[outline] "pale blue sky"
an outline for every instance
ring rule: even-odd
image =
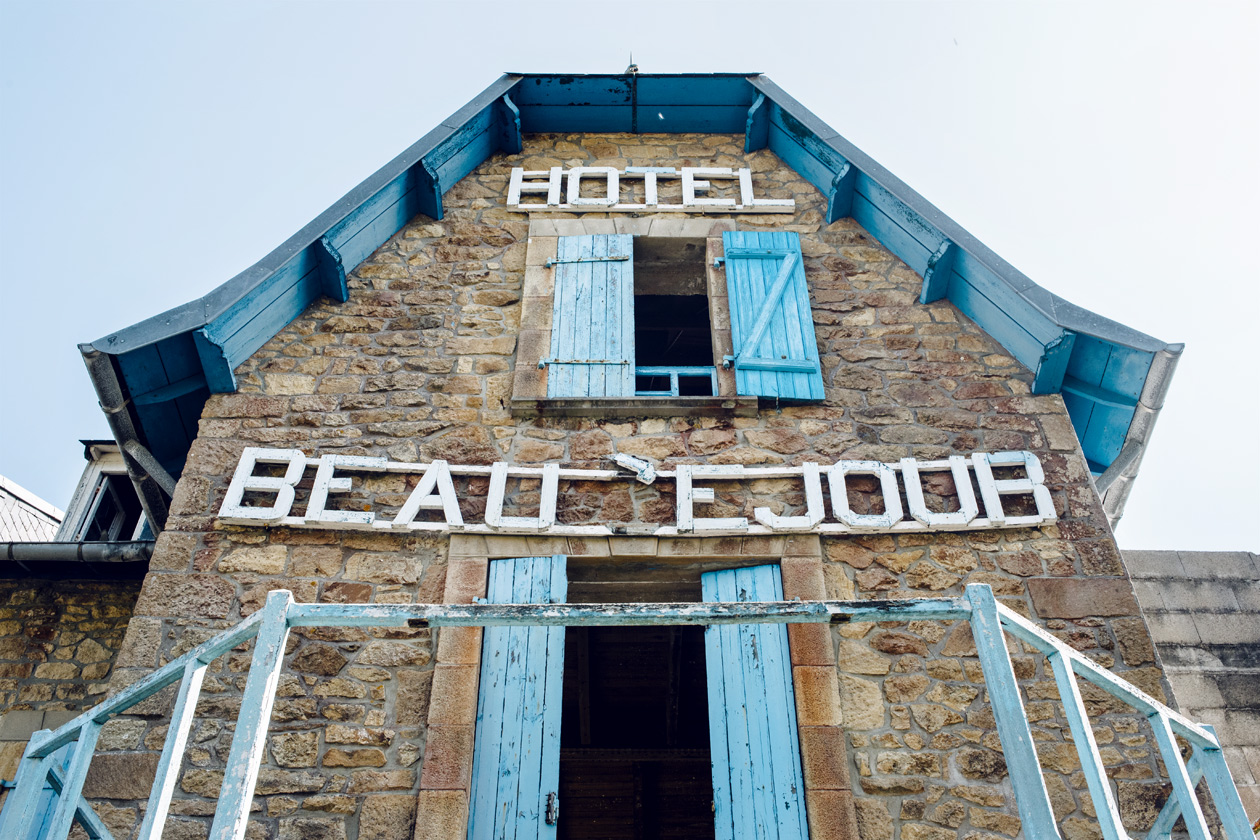
[[[247,267],[506,71],[620,72],[632,51],[643,72],[763,72],[1035,281],[1076,303],[1163,339],[1188,345],[1118,535],[1123,548],[1259,549],[1260,457],[1254,444],[1260,412],[1255,333],[1260,297],[1255,266],[1260,214],[1260,6],[1254,3],[691,3],[113,2],[0,2],[0,394],[0,473],[63,507],[83,466],[77,438],[109,436],[75,346],[200,295]]]

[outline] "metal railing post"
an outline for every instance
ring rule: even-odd
[[[1256,836],[1252,833],[1247,815],[1236,786],[1225,760],[1223,750],[1219,748],[1205,748],[1197,751],[1200,756],[1199,767],[1208,784],[1212,799],[1222,822],[1226,835],[1233,840],[1251,840]],[[1220,741],[1213,727],[1205,724],[1204,728]]]
[[[1007,649],[996,602],[991,587],[984,584],[971,584],[966,587],[966,596],[972,607],[971,625],[991,704],[1025,836],[1032,840],[1061,840],[1035,748],[1019,689]]]
[[[161,837],[161,829],[165,822],[184,753],[207,663],[194,659],[185,666],[172,712],[165,741],[155,776],[152,790],[138,836],[139,840],[150,840],[155,836]]]
[[[268,728],[282,666],[288,627],[287,613],[292,601],[291,592],[280,590],[270,592],[263,610],[264,614],[256,639],[251,666],[242,698],[241,710],[224,773],[224,777],[209,838],[213,840],[242,840],[245,831],[260,764],[264,753]]]
[[[51,734],[51,730],[42,730],[33,734],[26,747],[15,777],[15,786],[10,792],[0,813],[0,837],[24,838],[29,835],[36,811],[52,762],[56,760],[53,754],[42,757],[34,757],[34,745]]]

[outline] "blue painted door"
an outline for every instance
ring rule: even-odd
[[[724,248],[737,394],[799,400],[820,400],[824,398],[823,381],[798,233],[790,232],[729,231],[724,233]]]
[[[564,627],[486,627],[484,635],[475,740],[469,828],[469,840],[554,840],[557,826],[547,823],[548,795],[558,793],[560,722],[564,640]],[[558,556],[492,560],[489,571],[488,600],[493,603],[564,603],[567,594],[566,557]]]
[[[548,397],[633,397],[635,390],[634,361],[634,324],[633,237],[627,234],[560,237],[555,261],[553,318],[548,376]]]
[[[713,770],[716,840],[806,840],[808,835],[786,626],[776,624],[710,625],[705,632],[711,750]],[[704,602],[737,602],[783,600],[778,566],[768,565],[702,574],[702,587]]]

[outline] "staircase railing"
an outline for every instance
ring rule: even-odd
[[[1181,815],[1193,840],[1209,840],[1209,828],[1195,788],[1205,778],[1228,840],[1252,840],[1253,835],[1214,729],[1188,719],[1092,661],[1041,628],[997,602],[989,585],[973,584],[963,597],[888,601],[846,601],[640,604],[462,605],[298,604],[288,591],[272,591],[261,610],[119,692],[59,728],[37,732],[29,741],[0,820],[0,838],[31,838],[43,789],[50,787],[58,794],[52,815],[37,836],[42,840],[64,840],[76,821],[93,840],[113,840],[110,832],[81,793],[102,725],[168,686],[179,684],[169,726],[138,837],[143,840],[159,838],[170,805],[206,669],[217,658],[246,642],[254,641],[251,664],[209,836],[211,840],[239,840],[244,837],[290,629],[307,626],[414,627],[515,625],[625,625],[777,623],[831,623],[938,619],[970,622],[1025,835],[1032,840],[1061,840],[1007,647],[1006,633],[1048,656],[1105,840],[1129,840],[1097,746],[1076,678],[1082,677],[1147,716],[1172,783],[1172,793],[1148,835],[1148,840],[1166,838]],[[1188,761],[1183,760],[1175,736],[1186,738],[1193,749]],[[64,771],[62,747],[71,750]]]

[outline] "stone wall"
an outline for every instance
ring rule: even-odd
[[[140,588],[140,581],[57,581],[33,580],[0,580],[0,778],[12,780],[26,742],[36,730],[55,727],[94,705],[106,695],[112,668]]]
[[[1146,618],[1179,711],[1197,721],[1212,725],[1225,745],[1224,754],[1250,819],[1260,819],[1260,556],[1246,552],[1156,551],[1125,551],[1123,559],[1134,580],[1136,594]]]
[[[1158,696],[1163,692],[1146,630],[1060,397],[1030,395],[1031,375],[947,301],[919,305],[920,279],[850,219],[825,225],[825,198],[767,150],[745,155],[738,136],[546,136],[528,137],[521,157],[496,155],[445,195],[445,220],[414,219],[350,275],[348,303],[319,300],[236,371],[240,392],[210,398],[126,638],[115,681],[120,687],[258,608],[270,589],[289,588],[299,601],[432,602],[443,598],[449,552],[445,537],[225,527],[214,519],[243,446],[278,446],[415,461],[557,463],[592,468],[619,452],[677,463],[793,464],[851,459],[935,458],[981,450],[1029,449],[1041,458],[1061,522],[1039,529],[825,539],[822,544],[826,592],[837,598],[898,598],[958,594],[967,583],[988,582],[1011,607],[1039,618],[1069,643]],[[796,214],[736,217],[738,227],[800,232],[826,386],[825,403],[800,407],[765,403],[755,416],[634,418],[520,417],[509,410],[528,263],[538,266],[529,219],[502,206],[513,165],[534,169],[571,165],[750,166],[760,195],[796,198]],[[832,633],[847,746],[812,757],[832,779],[852,777],[861,840],[936,840],[1017,833],[1018,822],[969,633],[962,626],[920,621],[908,626],[849,625]],[[256,802],[256,836],[401,837],[412,824],[427,742],[426,722],[434,651],[428,631],[304,630],[293,634]],[[203,831],[214,804],[247,659],[238,652],[213,665],[171,814],[189,837]],[[1021,652],[1017,657],[1055,803],[1070,840],[1096,837],[1090,805],[1045,663]],[[1099,740],[1137,832],[1160,791],[1144,721],[1085,689],[1098,721]],[[559,520],[648,525],[674,519],[673,484],[591,486],[562,482]],[[702,515],[747,515],[758,505],[789,515],[804,505],[798,486],[785,480],[716,485],[717,499]],[[339,505],[368,505],[386,517],[404,501],[416,478],[385,474],[360,480]],[[156,762],[165,712],[157,703],[111,745],[143,749],[111,762]],[[484,510],[485,479],[460,484],[464,517],[476,520]],[[513,486],[505,514],[526,513],[537,501],[536,487]],[[814,840],[848,836],[850,820],[818,821]],[[135,790],[95,789],[134,816]],[[929,502],[947,505],[953,485],[933,476]],[[461,816],[427,815],[458,837]],[[536,239],[558,232],[550,216],[533,231]]]

